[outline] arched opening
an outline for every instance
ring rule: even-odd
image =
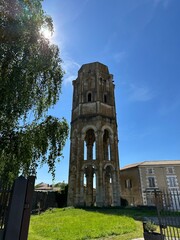
[[[87,160],[87,150],[86,141],[84,141],[84,160]]]
[[[85,136],[84,147],[84,160],[92,160],[94,159],[95,161],[96,157],[96,148],[95,137],[94,130],[91,129],[87,131]]]
[[[94,168],[93,181],[93,206],[96,206],[96,188],[97,182],[95,181],[97,181],[96,177],[96,173]]]
[[[84,196],[83,194],[84,207],[86,204],[86,196],[87,182],[87,177],[85,172],[83,175],[83,190]]]
[[[84,174],[84,178],[83,183],[85,189],[87,186],[86,174]]]
[[[93,160],[96,160],[96,140],[93,145]]]
[[[109,134],[108,130],[104,130],[103,141],[103,148],[104,156],[104,160],[111,160],[111,152],[110,141]]]
[[[84,205],[87,206],[94,206],[96,202],[96,178],[94,166],[89,165],[85,167],[84,172]]]

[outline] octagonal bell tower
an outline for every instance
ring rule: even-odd
[[[120,206],[120,200],[119,166],[118,147],[117,125],[115,103],[113,76],[109,72],[108,67],[98,62],[92,62],[94,63],[85,64],[79,69],[77,79],[73,81],[73,101],[72,108],[71,131],[70,161],[69,170],[68,206],[97,206],[101,207],[106,206]]]

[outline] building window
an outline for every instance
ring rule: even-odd
[[[174,168],[172,167],[167,167],[167,169],[166,169],[168,174],[174,174]]]
[[[155,187],[155,178],[153,177],[148,177],[148,186],[151,187]]]
[[[153,174],[153,168],[148,168],[147,171],[148,174]]]
[[[125,188],[129,189],[132,188],[132,183],[131,179],[126,179],[125,182]]]
[[[169,187],[177,187],[177,181],[176,177],[172,176],[168,177],[167,178],[167,182]]]
[[[150,206],[154,206],[155,204],[155,200],[154,195],[149,195],[151,194],[147,195],[147,205]]]

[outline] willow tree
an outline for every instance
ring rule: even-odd
[[[55,163],[62,155],[62,150],[68,135],[68,125],[65,119],[60,120],[52,116],[48,116],[48,109],[58,101],[62,83],[63,73],[61,66],[62,61],[59,55],[59,49],[43,36],[42,29],[45,28],[53,33],[53,23],[51,18],[43,11],[42,7],[41,0],[0,0],[0,97],[0,176],[1,180],[9,181],[14,178],[20,173],[27,175],[35,173],[38,166],[47,163],[54,178],[55,170]]]

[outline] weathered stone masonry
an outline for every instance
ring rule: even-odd
[[[118,147],[117,125],[114,92],[114,88],[113,77],[106,66],[98,62],[88,64],[84,64],[79,70],[77,79],[73,81],[73,98],[72,111],[71,134],[69,177],[68,205],[77,206],[120,206],[120,200],[119,166]]]

